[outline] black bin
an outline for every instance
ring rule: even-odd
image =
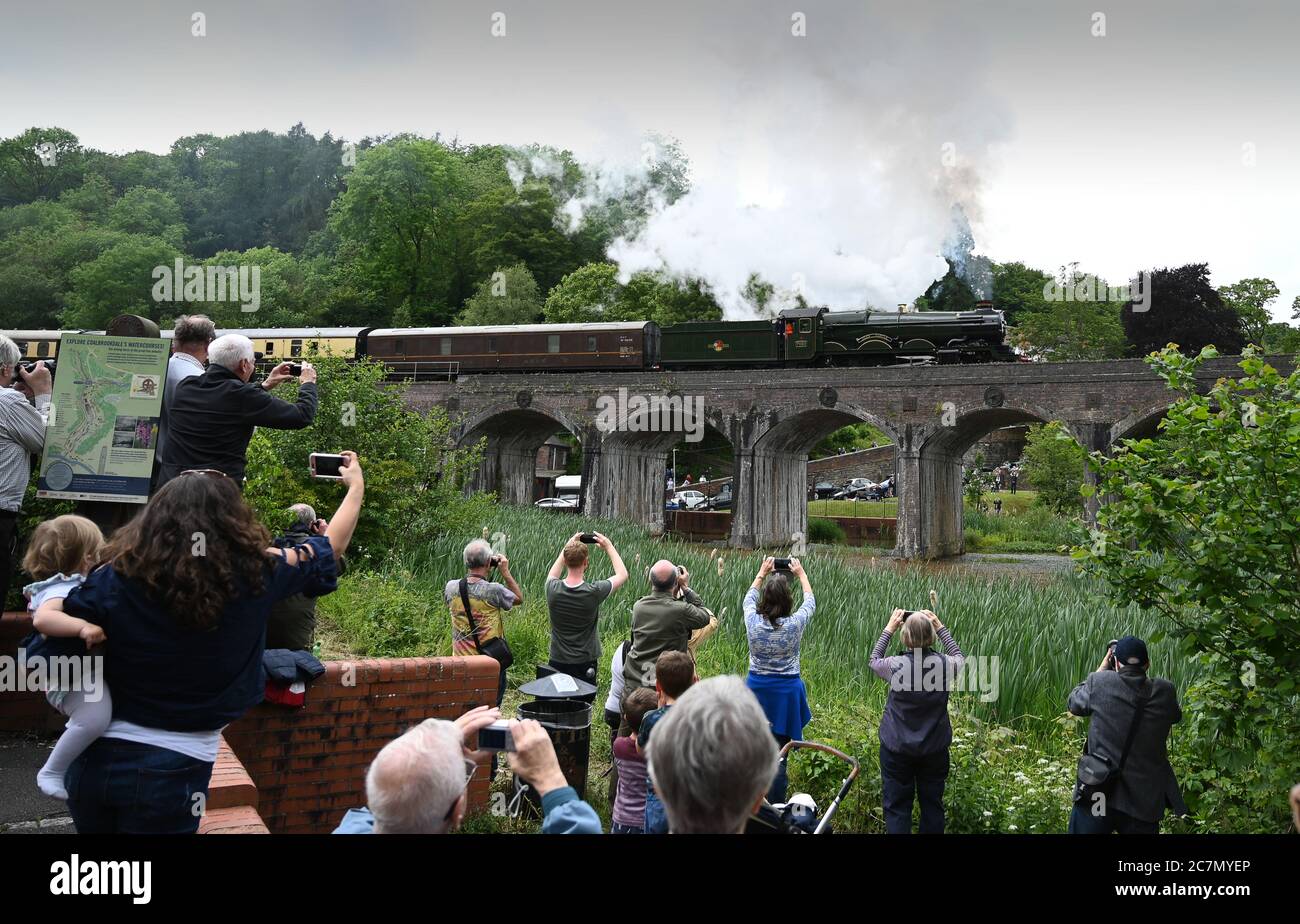
[[[575,699],[540,699],[521,704],[518,709],[518,718],[536,720],[545,728],[554,746],[560,767],[567,781],[577,792],[580,799],[584,799],[589,766],[591,723],[591,705]]]

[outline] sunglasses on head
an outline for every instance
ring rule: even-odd
[[[224,472],[214,469],[193,469],[189,470],[183,470],[179,475],[204,475],[224,477],[228,477]]]

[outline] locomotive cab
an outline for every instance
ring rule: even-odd
[[[814,307],[783,310],[778,317],[777,327],[782,339],[782,355],[787,365],[813,364],[821,350],[822,317],[828,310],[824,307]]]

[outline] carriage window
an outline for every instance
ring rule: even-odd
[[[440,343],[440,355],[448,356],[452,354],[452,339],[449,337],[442,337]]]
[[[811,333],[812,329],[812,323],[811,319],[800,319],[799,329],[800,333]]]
[[[558,334],[548,335],[548,352],[553,353],[558,353],[560,350],[560,338]]]
[[[590,352],[597,352],[597,337],[588,334],[587,339],[587,350]]]
[[[273,355],[275,351],[273,342],[267,340],[265,348],[265,353],[269,355]]]
[[[487,351],[490,353],[497,353],[496,338],[494,337],[488,337],[487,342]]]
[[[294,357],[298,357],[302,355],[302,340],[295,339],[290,342],[290,355]]]
[[[45,357],[49,355],[50,342],[46,341],[42,341],[37,344],[36,355],[39,357]]]

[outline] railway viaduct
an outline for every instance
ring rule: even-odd
[[[593,515],[633,519],[658,532],[664,527],[664,479],[670,448],[683,438],[684,419],[675,432],[648,428],[666,421],[623,416],[610,423],[619,395],[685,399],[700,407],[707,426],[728,437],[735,455],[732,547],[785,547],[806,530],[806,467],[809,450],[826,435],[847,424],[866,421],[894,440],[898,499],[897,554],[904,557],[948,557],[964,552],[961,459],[968,448],[990,431],[1015,424],[1060,420],[1084,449],[1106,451],[1123,439],[1152,435],[1174,396],[1142,360],[1098,362],[814,369],[466,375],[455,381],[411,383],[405,400],[419,410],[441,405],[455,422],[454,436],[461,446],[485,440],[484,456],[471,490],[496,491],[504,503],[529,504],[537,448],[562,428],[577,437],[583,448],[583,509]],[[1197,381],[1207,390],[1218,377],[1240,375],[1234,357],[1222,357],[1203,364]],[[1279,369],[1290,369],[1288,358],[1270,359]]]

